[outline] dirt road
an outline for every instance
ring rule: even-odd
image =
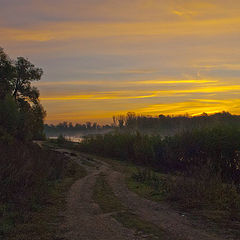
[[[199,229],[196,229],[186,217],[178,213],[165,204],[153,202],[140,197],[136,194],[129,191],[124,181],[124,177],[122,173],[113,170],[110,165],[97,159],[89,158],[76,153],[76,156],[73,152],[59,148],[59,151],[69,156],[86,168],[88,174],[85,178],[78,180],[71,188],[67,200],[67,209],[65,213],[65,217],[66,221],[63,227],[65,228],[65,234],[64,239],[71,240],[123,240],[146,239],[146,235],[138,235],[134,229],[128,229],[123,226],[112,217],[111,214],[103,214],[98,205],[94,202],[92,197],[93,193],[93,189],[97,178],[100,174],[104,173],[109,184],[111,186],[114,193],[128,209],[141,218],[168,232],[174,240],[222,240],[227,238],[218,237],[211,234],[211,235],[204,230],[202,225]],[[152,238],[156,239],[160,238]]]

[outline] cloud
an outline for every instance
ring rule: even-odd
[[[150,85],[154,85],[171,84],[175,84],[173,85],[180,84],[195,84],[212,83],[216,83],[219,81],[217,80],[202,80],[195,79],[191,80],[151,80],[141,81],[131,82],[136,84],[138,85],[145,84]]]
[[[201,20],[174,22],[129,22],[125,23],[119,22],[106,22],[102,23],[98,22],[61,22],[42,24],[33,28],[11,28],[1,27],[0,32],[3,39],[11,41],[38,41],[42,42],[53,41],[64,41],[70,39],[79,39],[98,38],[132,36],[144,36],[148,37],[161,36],[167,38],[171,38],[176,36],[197,35],[206,35],[210,36],[227,34],[232,33],[237,33],[240,25],[240,17],[236,18],[224,18],[216,20]]]
[[[41,97],[41,101],[64,101],[85,100],[111,100],[118,99],[116,100],[125,99],[131,99],[152,98],[156,98],[164,96],[171,96],[182,95],[184,96],[193,94],[197,94],[202,93],[200,94],[226,93],[231,94],[240,92],[240,85],[223,85],[221,86],[215,85],[209,87],[205,86],[195,88],[191,86],[187,88],[183,89],[158,90],[148,90],[144,91],[140,90],[129,90],[101,92],[99,91],[93,93],[77,95],[64,95],[62,94],[58,96],[45,96]]]
[[[174,9],[173,14],[175,14],[182,17],[183,16],[187,16],[187,17],[196,15],[196,13],[191,11],[185,11],[187,10],[181,11],[175,10]]]
[[[101,81],[91,80],[67,81],[49,82],[51,81],[43,82],[39,82],[35,85],[40,86],[57,86],[55,85],[62,86],[72,86],[70,85],[76,86],[89,85],[93,86],[106,85],[110,86],[109,85],[117,87],[117,86],[146,85],[150,86],[153,85],[165,85],[174,84],[172,85],[181,84],[201,84],[212,83],[216,83],[219,81],[217,80],[210,79],[202,80],[195,79],[191,80],[180,80],[175,79],[171,80],[160,79],[158,80],[150,80],[130,81]]]
[[[188,113],[189,114],[193,116],[198,115],[204,112],[208,114],[225,111],[229,111],[233,113],[237,113],[238,114],[240,110],[240,99],[230,99],[226,100],[212,99],[193,99],[188,101],[184,102],[167,103],[151,105],[147,107],[139,109],[135,112],[137,112],[145,114],[172,114],[179,115]]]
[[[204,65],[195,65],[195,67],[205,70],[220,70],[218,69],[225,70],[240,70],[240,64],[238,63],[222,63],[220,64]]]

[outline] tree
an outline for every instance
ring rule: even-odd
[[[4,49],[0,47],[0,100],[3,100],[6,96],[7,94],[11,94],[12,88],[12,80],[14,79],[15,73],[14,71],[14,67],[11,60],[3,50]]]
[[[46,114],[39,100],[39,90],[31,85],[32,82],[40,80],[43,73],[43,70],[34,66],[30,61],[22,57],[18,57],[17,60],[11,60],[1,47],[0,49],[0,102],[1,100],[0,109],[1,116],[0,121],[0,128],[9,129],[17,129],[14,134],[17,137],[23,140],[42,137],[43,133],[43,121]],[[9,116],[14,116],[18,116],[13,122],[14,122],[15,127],[9,125],[14,124],[10,122],[7,123],[5,119]],[[13,111],[17,110],[17,114]],[[15,102],[15,105],[12,103]]]
[[[9,134],[13,136],[15,136],[17,132],[18,127],[20,118],[20,113],[17,105],[13,98],[9,95],[8,95],[2,100],[0,100],[0,129],[4,130]]]
[[[19,99],[23,99],[29,102],[37,103],[39,96],[39,92],[36,88],[31,86],[31,82],[40,80],[43,73],[43,69],[35,67],[31,62],[26,59],[22,57],[18,57],[16,61],[15,62],[15,77],[13,83],[13,96],[16,100]]]
[[[124,127],[125,119],[126,119],[124,115],[118,115],[117,119],[118,121],[119,128],[123,128]]]
[[[92,125],[92,123],[90,122],[86,122],[86,127],[89,131],[91,129]]]

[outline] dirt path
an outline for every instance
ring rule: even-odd
[[[124,240],[145,239],[135,235],[133,230],[127,229],[111,217],[111,214],[102,214],[98,206],[92,199],[93,190],[96,180],[100,173],[104,173],[107,177],[108,182],[116,196],[121,200],[122,204],[126,206],[141,218],[171,233],[176,240],[225,240],[226,238],[217,237],[209,234],[202,229],[197,229],[188,221],[186,217],[181,215],[172,209],[167,205],[162,203],[157,203],[140,197],[136,194],[128,190],[124,180],[124,176],[120,173],[113,170],[107,163],[94,159],[87,158],[79,155],[77,156],[70,151],[62,149],[61,151],[75,159],[80,164],[84,166],[88,171],[88,175],[84,178],[77,181],[72,187],[69,193],[67,201],[67,210],[65,214],[66,218],[66,239],[71,240]]]
[[[75,182],[71,188],[67,198],[67,209],[65,213],[66,223],[62,228],[64,229],[65,235],[63,239],[72,240],[136,240],[140,239],[134,235],[134,231],[125,228],[115,220],[111,216],[110,214],[103,214],[98,206],[92,199],[92,195],[97,176],[102,172],[108,171],[105,165],[101,164],[101,166],[97,163],[95,163],[96,167],[91,167],[84,164],[80,157],[73,157],[79,164],[84,165],[88,172],[88,174],[86,177]],[[65,152],[65,154],[70,151],[64,150],[60,150],[61,152]]]

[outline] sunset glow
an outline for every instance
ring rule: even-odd
[[[240,114],[240,50],[239,46],[240,32],[240,0],[213,0],[209,1],[181,0],[168,1],[160,0],[134,0],[130,1],[104,0],[67,0],[37,1],[24,0],[20,1],[12,0],[0,5],[0,45],[12,57],[23,56],[29,58],[35,65],[43,68],[44,73],[42,80],[34,84],[39,88],[41,95],[40,100],[47,112],[46,123],[56,123],[61,121],[84,122],[89,120],[104,123],[111,123],[113,115],[126,113],[130,111],[143,114],[156,116],[160,114],[188,114],[194,116],[205,112],[210,114],[222,111],[228,111],[234,114]]]

